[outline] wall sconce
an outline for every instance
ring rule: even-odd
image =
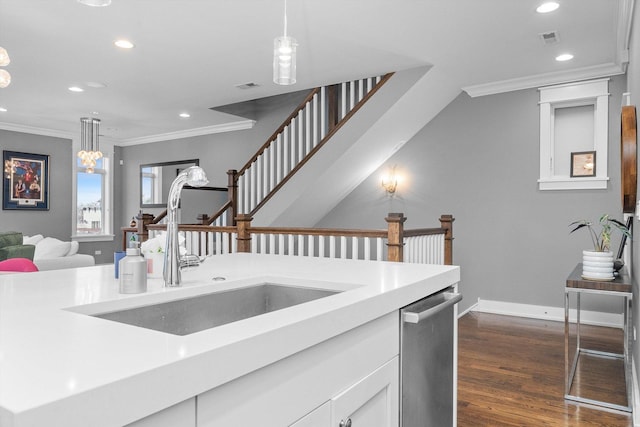
[[[382,177],[381,184],[389,196],[393,196],[397,188],[397,185],[399,181],[399,177],[396,171],[396,165],[387,174]]]

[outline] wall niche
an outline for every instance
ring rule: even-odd
[[[539,88],[540,96],[540,177],[538,181],[540,190],[606,189],[609,178],[607,174],[608,134],[608,79],[593,80]],[[576,153],[594,152],[593,174],[572,174],[572,158],[576,159]]]

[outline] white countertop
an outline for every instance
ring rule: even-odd
[[[183,272],[181,288],[163,288],[161,279],[149,279],[146,294],[119,295],[113,265],[0,276],[0,425],[4,427],[49,426],[82,427],[119,426],[136,420],[274,362],[402,307],[459,281],[459,267],[244,254],[209,257],[201,266]],[[265,281],[346,291],[325,298],[184,336],[174,335],[93,317],[82,313],[95,313],[165,301],[254,284]],[[225,277],[225,281],[213,281],[212,277]]]

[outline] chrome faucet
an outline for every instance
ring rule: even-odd
[[[198,166],[192,166],[179,173],[170,186],[167,205],[167,210],[168,214],[166,244],[165,249],[163,274],[164,278],[164,285],[167,287],[175,287],[180,286],[181,280],[181,260],[179,248],[177,213],[181,191],[185,184],[195,187],[201,187],[205,185],[209,182],[203,169]]]

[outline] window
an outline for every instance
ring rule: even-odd
[[[82,164],[79,158],[75,157],[77,150],[73,150],[75,166],[74,183],[75,191],[73,215],[74,225],[74,240],[88,241],[113,240],[112,230],[111,205],[111,153],[110,148],[100,144],[105,156],[98,160],[93,173],[87,173],[86,167]]]

